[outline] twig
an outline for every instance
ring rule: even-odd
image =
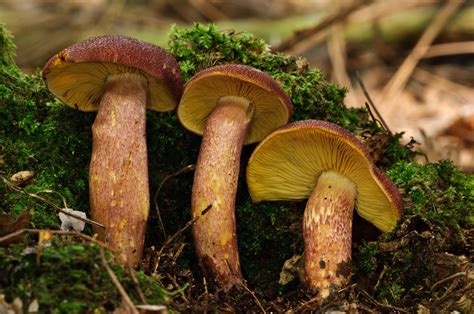
[[[118,279],[106,260],[104,252],[102,248],[100,248],[100,255],[102,260],[102,264],[106,270],[109,276],[119,292],[122,297],[123,300],[133,314],[139,314],[139,312]]]
[[[157,271],[159,264],[161,256],[162,255],[165,248],[172,242],[183,232],[191,226],[199,219],[206,214],[211,209],[212,205],[213,204],[209,204],[201,213],[201,214],[195,217],[191,220],[186,223],[186,225],[176,232],[174,235],[167,239],[161,248],[156,255],[157,255],[157,260],[155,263],[153,274],[155,274]]]
[[[144,293],[140,286],[139,282],[135,274],[135,270],[131,267],[129,265],[128,270],[128,271],[136,289],[139,296],[143,304],[148,305],[148,302]]]
[[[53,230],[49,231],[53,234],[60,235],[69,235],[79,237],[96,244],[101,247],[106,249],[114,253],[117,252],[111,248],[105,243],[87,235],[74,231]],[[25,233],[32,234],[38,234],[45,230],[39,229],[21,229],[17,231],[9,234],[2,237],[0,237],[0,243],[2,243],[10,239],[21,235]]]
[[[392,133],[387,124],[378,110],[368,92],[363,81],[359,75],[360,74],[356,73],[356,79],[358,82],[367,100],[371,107],[374,111],[378,118],[373,120],[377,121],[378,120],[382,125],[383,128],[391,135],[392,135]],[[369,110],[370,114],[371,110]]]
[[[262,313],[266,314],[266,312],[261,303],[253,291],[249,289],[245,283],[242,284],[242,285],[245,290],[251,294],[255,301],[257,305],[260,309],[262,312]]]
[[[467,273],[465,272],[458,272],[443,279],[437,282],[431,287],[430,292],[431,293],[433,293],[436,288],[442,284],[443,284],[454,279],[459,278],[457,277],[467,276]]]
[[[441,90],[445,91],[462,98],[466,101],[470,99],[470,94],[472,93],[472,89],[465,85],[458,83],[452,81],[444,77],[439,76],[423,69],[418,68],[413,72],[414,79],[415,79],[425,84],[432,84]]]
[[[434,302],[433,303],[430,307],[435,308],[437,308],[440,304],[444,302],[450,297],[454,294],[459,295],[461,295],[469,291],[474,289],[474,285],[472,282],[468,284],[463,288],[457,291],[453,292],[453,294],[450,294],[446,293],[441,297]]]
[[[154,195],[153,199],[155,207],[159,221],[161,229],[163,233],[164,239],[168,238],[167,237],[167,236],[161,216],[158,204],[158,195],[166,181],[183,173],[190,172],[188,171],[192,171],[195,169],[195,165],[191,164],[186,166],[174,173],[166,175],[165,177],[160,183]]]
[[[337,22],[343,21],[352,13],[365,4],[364,1],[356,1],[348,7],[342,9],[330,15],[318,24],[312,27],[296,32],[294,36],[280,44],[275,50],[285,52],[289,54],[300,54],[314,45],[316,39],[320,40],[322,34],[324,38],[330,34],[329,27]]]
[[[212,2],[205,0],[190,0],[189,2],[194,8],[196,10],[202,15],[206,18],[211,21],[226,20],[230,18],[224,13],[224,12],[213,5]]]
[[[357,96],[355,93],[356,91],[353,87],[349,76],[347,71],[346,62],[347,57],[346,48],[346,43],[343,34],[343,27],[341,23],[337,23],[331,27],[331,34],[327,42],[328,52],[329,50],[329,56],[332,66],[333,77],[336,83],[340,85],[345,86],[349,89],[346,99],[346,103],[350,104],[351,106],[355,106],[357,103]]]
[[[458,42],[448,43],[433,45],[426,51],[422,58],[428,58],[444,56],[452,55],[465,54],[474,54],[474,41],[469,41],[465,42]]]
[[[419,60],[423,57],[430,47],[433,41],[448,21],[450,17],[454,14],[463,2],[462,0],[449,0],[441,9],[434,18],[429,26],[421,36],[418,42],[392,78],[384,88],[382,94],[382,100],[384,101],[398,94],[405,86],[409,78],[418,64]]]
[[[207,313],[208,311],[209,294],[208,290],[207,281],[205,276],[201,277],[203,278],[204,292],[205,293],[204,298],[205,302],[204,303],[204,308],[203,313]]]
[[[393,311],[397,311],[405,313],[410,313],[407,310],[397,307],[386,304],[381,303],[372,298],[365,290],[360,290],[363,295],[372,303],[375,305],[380,307],[386,309]]]
[[[96,226],[103,229],[106,234],[107,234],[105,226],[90,219],[79,216],[73,213],[69,212],[55,204],[54,202],[47,198],[41,196],[36,193],[57,193],[62,199],[64,204],[65,204],[65,208],[68,208],[64,197],[59,193],[55,191],[51,190],[45,190],[35,193],[31,193],[27,192],[22,188],[11,183],[9,180],[2,176],[0,176],[7,187],[17,192],[27,195],[31,197],[39,200],[49,205],[64,214],[74,218]]]

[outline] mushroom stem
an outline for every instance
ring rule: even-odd
[[[146,226],[149,210],[149,197],[146,138],[146,109],[147,81],[141,74],[125,73],[108,76],[105,89],[95,121],[92,127],[93,143],[89,180],[91,213],[92,219],[106,226],[108,238],[111,247],[117,251],[117,260],[122,263],[137,266],[142,256]],[[97,229],[93,230],[104,240],[103,230]]]
[[[319,178],[317,184],[308,201],[305,209],[303,227],[305,243],[305,263],[306,283],[309,289],[318,290],[321,297],[325,298],[329,295],[331,286],[342,287],[348,282],[350,271],[352,227],[352,220],[356,190],[355,184],[346,177],[333,171],[322,172]]]
[[[242,147],[253,112],[253,107],[246,98],[235,96],[222,97],[208,119],[202,142],[196,167],[192,192],[192,215],[197,218],[208,205],[213,205],[208,213],[197,221],[193,226],[194,244],[200,265],[205,275],[216,280],[217,284],[226,291],[233,286],[242,282],[236,235],[235,202],[238,180]]]

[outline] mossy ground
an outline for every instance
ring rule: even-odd
[[[411,308],[426,297],[425,291],[436,278],[430,265],[422,265],[419,272],[410,272],[416,261],[433,261],[437,255],[447,251],[457,256],[467,254],[465,232],[473,227],[473,180],[448,162],[424,165],[413,163],[414,152],[412,145],[400,145],[401,134],[390,135],[372,120],[365,109],[347,109],[344,104],[345,89],[327,82],[319,71],[310,68],[304,59],[273,53],[263,41],[249,34],[219,31],[214,25],[196,25],[190,29],[172,28],[168,50],[178,59],[185,81],[200,70],[215,65],[226,63],[246,64],[262,70],[280,82],[291,98],[294,108],[293,120],[312,119],[327,120],[345,127],[366,143],[378,166],[387,171],[404,195],[406,204],[405,227],[377,241],[356,245],[354,249],[354,282],[358,282],[360,287],[372,287],[373,299]],[[61,104],[47,91],[39,75],[25,76],[13,62],[14,47],[6,30],[0,26],[0,174],[7,178],[21,170],[35,171],[35,176],[25,187],[25,191],[37,193],[50,189],[61,194],[72,208],[88,212],[87,171],[91,147],[90,127],[95,117],[93,113],[80,113]],[[284,287],[278,285],[279,273],[285,260],[302,252],[301,223],[304,202],[251,204],[244,178],[245,164],[255,146],[247,146],[243,152],[237,206],[238,238],[243,272],[251,288],[257,290],[270,307],[274,298],[292,295],[289,299],[308,298],[300,284],[294,282]],[[147,117],[147,140],[149,152],[150,186],[152,197],[163,178],[196,161],[201,138],[184,131],[173,113],[148,112]],[[167,235],[174,234],[190,220],[190,196],[193,174],[189,172],[169,179],[161,189],[157,199]],[[30,228],[59,228],[57,212],[49,206],[28,196],[11,190],[0,182],[0,211],[16,216],[26,209],[30,214]],[[203,288],[196,265],[190,231],[186,230],[169,251],[176,253],[169,263],[162,263],[160,271],[174,272],[179,284],[188,284],[196,290],[187,296],[202,301]],[[160,248],[164,240],[157,218],[153,201],[147,235],[147,247]],[[390,251],[385,243],[395,243],[413,231],[425,235],[428,229],[436,241],[411,236],[399,249]],[[12,280],[0,285],[0,292],[30,298],[23,290],[12,286]],[[230,300],[216,298],[208,302],[218,307],[227,302],[237,306],[246,303],[238,298]],[[10,247],[1,251],[10,261],[27,258],[18,256],[18,249]],[[156,255],[147,250],[149,259],[143,270],[148,273],[156,261]],[[68,246],[57,245],[52,247],[62,255]],[[49,198],[61,205],[61,197],[48,194]],[[301,299],[293,303],[277,302],[283,308],[289,308]],[[429,280],[420,286],[413,283],[424,278]],[[413,217],[419,217],[423,223],[415,223]],[[74,285],[75,280],[71,279],[63,284]]]

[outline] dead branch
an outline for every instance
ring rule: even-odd
[[[15,191],[28,196],[39,200],[47,204],[64,214],[74,218],[85,222],[103,229],[106,235],[107,233],[105,226],[90,219],[82,217],[70,212],[65,210],[57,205],[51,200],[49,198],[43,197],[35,193],[30,193],[26,191],[20,187],[13,184],[6,178],[0,175],[1,178],[8,188]],[[37,193],[53,193],[57,194],[61,197],[66,208],[68,208],[64,197],[59,193],[55,191],[51,190],[44,190]]]
[[[189,172],[194,170],[196,165],[192,164],[186,166],[179,170],[171,174],[166,175],[165,177],[160,183],[154,195],[153,200],[155,208],[163,234],[165,240],[167,236],[161,216],[160,211],[158,204],[158,196],[162,188],[166,182],[166,181],[183,173]]]
[[[110,267],[107,260],[106,259],[104,252],[102,248],[100,248],[100,254],[102,262],[102,264],[106,270],[109,276],[119,292],[122,297],[123,300],[132,314],[139,314],[139,312],[135,306],[133,302],[123,287],[113,271]]]
[[[209,204],[201,213],[200,215],[195,217],[191,220],[186,223],[186,225],[176,232],[174,235],[167,239],[161,248],[156,255],[157,255],[157,259],[154,266],[153,274],[156,274],[158,267],[159,267],[160,259],[162,255],[165,248],[176,239],[179,235],[190,227],[199,219],[205,215],[211,209],[212,205],[213,204]]]
[[[50,232],[57,235],[68,235],[78,237],[94,243],[103,248],[113,253],[117,252],[111,248],[105,243],[87,235],[74,231],[52,230]],[[17,231],[4,236],[0,238],[0,244],[10,239],[21,235],[26,233],[31,234],[38,234],[45,230],[41,229],[21,229]]]
[[[450,0],[444,5],[433,19],[431,23],[422,35],[417,43],[411,52],[401,65],[396,73],[383,89],[381,99],[385,101],[397,95],[403,90],[407,82],[417,65],[419,61],[428,50],[431,44],[448,21],[451,16],[456,12],[463,2],[462,0]]]

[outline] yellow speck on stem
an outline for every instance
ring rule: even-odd
[[[119,224],[119,230],[123,230],[125,228],[126,222],[126,221],[122,219]]]
[[[111,117],[112,127],[115,127],[116,123],[116,114],[115,109],[113,106],[111,112]]]
[[[220,245],[224,246],[225,245],[228,243],[231,238],[231,236],[230,232],[223,232],[220,237]]]
[[[116,175],[114,171],[110,171],[109,174],[110,178],[112,179],[113,183],[116,183]]]
[[[117,205],[117,201],[115,199],[111,201],[110,205],[111,207],[115,207]]]

